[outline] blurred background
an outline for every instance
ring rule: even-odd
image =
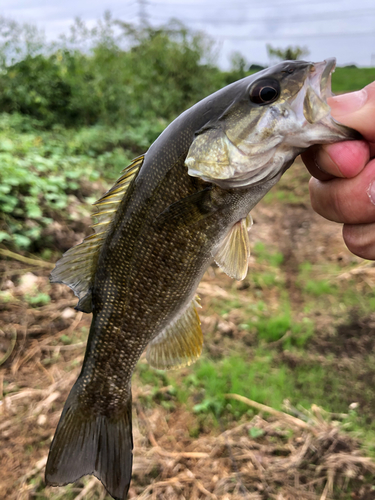
[[[63,253],[91,233],[91,204],[105,192],[135,156],[142,155],[173,118],[205,96],[234,81],[286,58],[318,61],[335,55],[338,65],[332,83],[334,93],[354,91],[375,80],[375,7],[373,1],[307,1],[231,2],[197,1],[47,2],[36,0],[1,0],[0,15],[0,498],[23,500],[104,499],[107,495],[98,480],[89,477],[63,488],[45,488],[43,476],[48,450],[63,404],[81,366],[91,317],[74,310],[76,299],[66,286],[49,283],[49,273]],[[200,312],[205,341],[203,355],[196,365],[174,372],[152,370],[142,357],[133,378],[135,461],[130,497],[146,499],[375,500],[375,464],[375,270],[374,263],[354,257],[343,245],[340,226],[320,218],[311,209],[308,191],[309,175],[299,159],[252,213],[255,224],[251,231],[252,254],[247,278],[241,282],[232,281],[216,267],[210,267],[198,289],[203,308]]]

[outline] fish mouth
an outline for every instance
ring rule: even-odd
[[[308,78],[309,82],[309,85],[320,98],[327,104],[327,99],[333,95],[331,89],[331,78],[336,66],[336,58],[330,58],[326,60],[318,63],[312,63],[310,67],[310,73]]]
[[[357,131],[338,122],[330,115],[331,110],[327,101],[329,97],[333,96],[331,88],[331,78],[336,66],[336,58],[329,58],[321,62],[315,63],[311,63],[305,83],[305,94],[303,102],[303,113],[305,120],[311,124],[323,123],[330,133],[327,135],[332,135],[332,140],[360,139],[363,137]]]

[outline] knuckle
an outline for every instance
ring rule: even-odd
[[[343,229],[343,237],[346,245],[353,254],[365,259],[375,259],[375,223],[373,224],[368,224],[348,225],[344,224]]]
[[[350,197],[346,197],[341,187],[340,181],[336,180],[322,182],[312,178],[310,181],[309,185],[311,204],[314,211],[329,220],[342,223],[349,223],[353,221],[353,212]]]
[[[337,222],[351,222],[353,212],[350,201],[350,198],[343,196],[343,192],[338,189],[332,189],[331,198],[331,209],[334,215]]]

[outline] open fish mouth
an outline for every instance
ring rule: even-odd
[[[309,81],[311,86],[314,90],[316,94],[320,96],[327,103],[327,99],[333,95],[331,89],[331,76],[335,69],[336,65],[336,58],[330,58],[326,60],[318,63],[313,64],[310,69],[310,74]]]
[[[336,66],[336,58],[329,58],[321,62],[311,64],[309,72],[304,85],[300,92],[304,92],[303,103],[303,118],[310,124],[315,124],[320,123],[324,124],[327,129],[336,134],[335,140],[350,139],[360,139],[361,135],[352,129],[336,121],[330,114],[330,108],[327,102],[328,98],[333,96],[331,88],[331,78]]]
[[[330,115],[330,109],[327,103],[327,99],[332,95],[331,88],[331,76],[336,65],[336,58],[331,58],[325,61],[317,63],[310,63],[303,87],[299,92],[300,96],[296,100],[294,105],[300,108],[295,110],[302,120],[312,124],[319,122]],[[302,103],[302,110],[300,107]]]

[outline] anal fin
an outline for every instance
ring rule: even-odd
[[[253,223],[251,215],[249,213],[248,216],[237,222],[230,230],[223,240],[219,250],[214,257],[215,261],[224,272],[229,276],[238,280],[242,280],[246,277],[248,269],[248,263],[250,255],[250,243],[248,233]]]
[[[202,351],[203,337],[198,314],[195,307],[199,305],[196,300],[193,300],[183,315],[174,322],[149,343],[146,356],[149,364],[155,368],[164,370],[169,369],[174,369],[189,365],[198,359]]]

